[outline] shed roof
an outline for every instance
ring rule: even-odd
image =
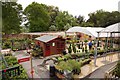
[[[46,43],[54,39],[58,38],[58,36],[48,35],[43,35],[43,36],[35,38],[35,39]]]

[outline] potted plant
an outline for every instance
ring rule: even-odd
[[[87,44],[88,40],[84,40],[85,44],[85,51],[87,54]]]
[[[71,43],[68,49],[68,53],[72,53],[72,52]]]
[[[90,59],[86,59],[84,60],[83,60],[81,65],[83,66],[90,63],[92,61]]]
[[[72,44],[73,52],[76,53],[76,48],[74,43]]]

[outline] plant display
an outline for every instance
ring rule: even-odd
[[[87,41],[89,40],[84,40],[85,43],[89,42]]]
[[[67,60],[69,61],[64,62],[66,61],[62,61],[55,66],[60,70],[65,71],[63,70],[68,70],[69,71],[74,73],[72,74],[76,74],[80,73],[81,69],[80,71],[81,65],[81,63],[75,60]]]
[[[16,58],[14,56],[10,55],[4,55],[4,57],[9,67],[7,68],[16,67],[14,66],[19,66],[20,68],[20,73],[21,71],[20,75],[16,76],[10,76],[6,74],[7,76],[6,75],[7,79],[14,79],[12,80],[20,78],[22,79],[23,78],[26,80],[28,79],[28,77],[26,73],[26,72],[22,66],[23,65],[18,64],[18,62]],[[0,61],[2,64],[1,68],[0,69],[6,69],[6,66],[3,61],[4,60]],[[13,70],[11,75],[14,75],[15,74]]]
[[[68,53],[72,53],[72,50],[71,43],[68,49]]]
[[[84,66],[85,64],[89,64],[91,60],[89,59],[85,59],[81,62],[81,66]]]
[[[67,60],[72,58],[73,57],[69,54],[67,54],[63,57],[65,57],[66,60],[67,58]]]
[[[103,55],[104,51],[105,50],[98,50],[97,54]]]
[[[27,47],[31,48],[31,44],[33,41],[29,39],[25,39],[13,38],[9,39],[3,38],[2,41],[2,49],[5,49],[10,48],[15,51],[16,49],[21,50],[27,49],[25,48]]]
[[[32,56],[36,57],[41,56],[43,56],[43,51],[42,47],[41,47],[38,45],[34,45],[33,51],[32,52]]]
[[[76,53],[76,48],[74,43],[72,44],[73,52]]]

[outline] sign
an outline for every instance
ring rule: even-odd
[[[26,57],[24,58],[18,59],[18,63],[25,62],[30,60],[30,57]]]

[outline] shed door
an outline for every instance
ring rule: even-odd
[[[50,44],[47,43],[46,46],[46,51],[45,56],[49,56],[50,54]]]

